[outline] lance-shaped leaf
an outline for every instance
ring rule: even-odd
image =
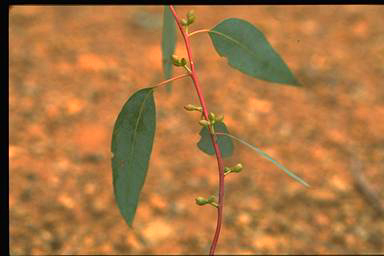
[[[215,155],[215,151],[213,147],[209,130],[207,127],[203,127],[199,133],[201,137],[197,145],[200,150],[209,155]],[[228,157],[232,155],[234,146],[231,138],[223,136],[218,136],[217,138],[217,142],[221,151],[223,157]],[[217,122],[214,124],[214,128],[215,132],[228,133],[229,133],[227,128],[225,124],[222,122]]]
[[[221,133],[217,133],[217,135],[224,135],[234,139],[245,145],[249,147],[258,153],[265,158],[270,161],[282,170],[288,175],[295,180],[303,185],[307,187],[309,187],[309,184],[305,182],[305,181],[295,174],[289,170],[281,164],[275,160],[266,153],[260,149],[235,136],[231,135],[227,133],[223,133],[219,132]]]
[[[113,129],[111,150],[113,154],[112,160],[113,182],[114,192],[116,201],[122,215],[127,223],[132,227],[132,223],[134,218],[139,199],[140,193],[144,183],[147,172],[150,157],[155,133],[156,119],[155,106],[153,92],[153,88],[145,88],[134,93],[125,104],[119,114]]]
[[[175,51],[176,41],[176,25],[172,14],[168,6],[164,6],[163,19],[162,43],[162,56],[163,74],[165,80],[170,79],[172,75],[172,69],[173,65],[171,57]],[[169,83],[167,87],[168,93],[171,89],[171,83]]]
[[[229,65],[234,68],[248,75],[264,80],[272,82],[292,85],[296,86],[300,85],[291,72],[288,67],[280,56],[272,47],[267,40],[262,32],[247,21],[235,18],[230,18],[221,22],[209,31],[209,35],[217,52],[220,56],[228,58]]]

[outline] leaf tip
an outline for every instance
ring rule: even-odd
[[[293,81],[291,84],[298,87],[303,87],[303,84],[299,82],[295,77]]]
[[[287,85],[289,85],[299,87],[303,87],[303,84],[299,82],[299,80],[295,77],[291,71],[289,71],[290,75],[289,73],[289,78],[288,78],[284,81],[279,82]]]
[[[294,177],[295,180],[307,188],[308,188],[312,187],[305,181],[301,178],[296,176],[297,177]]]

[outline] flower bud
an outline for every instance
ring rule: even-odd
[[[241,163],[239,163],[233,167],[232,168],[232,172],[234,172],[238,173],[242,170],[243,166]]]
[[[183,18],[181,19],[181,23],[184,27],[185,26],[189,25],[188,20],[187,20]]]
[[[174,54],[171,56],[173,64],[176,66],[180,66],[180,60],[178,56]]]
[[[184,106],[184,109],[188,111],[195,111],[195,106],[191,104],[187,104],[189,105]]]
[[[188,25],[193,23],[196,17],[194,11],[195,10],[190,10],[189,12],[188,10],[187,17]]]
[[[241,171],[243,167],[244,166],[240,163],[238,163],[238,164],[232,167],[225,167],[224,170],[224,175],[226,175],[233,172],[236,173],[242,172]]]
[[[199,121],[199,124],[205,127],[210,125],[210,122],[206,120],[203,119]]]
[[[208,201],[202,197],[197,197],[195,200],[197,205],[204,205],[208,203]]]
[[[208,116],[209,120],[212,122],[216,121],[215,120],[215,114],[212,112],[210,112]]]
[[[211,203],[216,201],[216,197],[213,195],[212,194],[209,198],[208,196],[207,203]]]
[[[173,64],[176,66],[184,66],[188,63],[187,62],[185,58],[181,58],[181,59],[176,55],[174,54],[171,56]]]
[[[200,106],[196,106],[191,104],[187,104],[189,105],[184,106],[184,109],[188,111],[197,111],[201,112],[202,111],[202,107]]]

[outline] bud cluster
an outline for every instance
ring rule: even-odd
[[[217,116],[212,112],[210,112],[208,116],[208,120],[203,119],[199,121],[199,124],[205,127],[206,126],[212,125],[217,122],[222,122],[224,118],[224,116],[222,115]]]

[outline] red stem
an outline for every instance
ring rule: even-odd
[[[216,136],[209,126],[210,130],[211,140],[214,147],[215,152],[217,160],[219,172],[219,188],[218,213],[216,229],[210,250],[210,255],[214,255],[216,247],[220,233],[222,220],[222,215],[224,199],[224,167],[223,163],[222,154],[219,147],[217,143]],[[208,112],[205,101],[204,97],[201,90],[195,69],[194,63],[192,59],[189,36],[186,33],[182,26],[174,8],[171,4],[170,9],[181,32],[184,39],[185,44],[191,69],[190,75],[192,79],[200,101],[203,110],[203,114],[206,120],[208,120]]]

